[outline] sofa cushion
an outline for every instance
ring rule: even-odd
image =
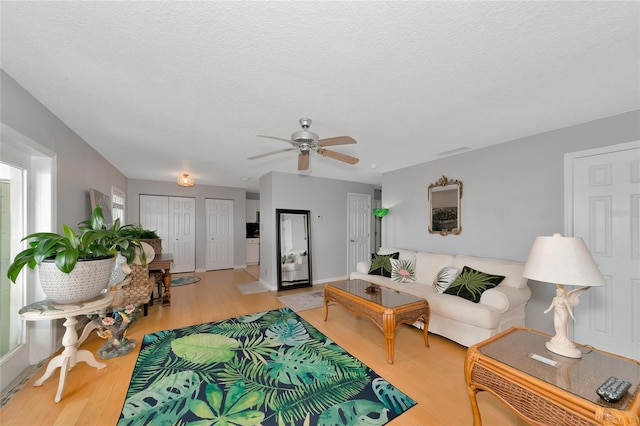
[[[452,284],[446,289],[444,293],[458,296],[471,301],[475,303],[479,302],[483,292],[498,285],[504,280],[504,276],[493,275],[473,269],[467,266],[464,266],[460,274]]]
[[[445,266],[440,270],[436,276],[433,281],[433,286],[434,290],[438,293],[443,293],[454,281],[458,276],[460,271],[452,266]]]
[[[461,269],[466,266],[491,274],[506,276],[500,286],[508,286],[518,288],[527,288],[527,279],[522,277],[524,267],[524,263],[499,259],[494,259],[477,257],[462,255],[457,255],[453,264],[454,267]]]
[[[437,254],[425,252],[418,252],[416,255],[416,280],[430,286],[437,274],[442,268],[453,264],[455,258],[451,255],[445,254]]]
[[[370,268],[368,272],[371,275],[379,275],[387,277],[391,277],[391,265],[390,258],[398,259],[399,254],[397,251],[396,253],[386,254],[377,254],[373,253],[372,255]]]
[[[397,259],[390,259],[392,268],[391,275],[392,281],[405,283],[411,281],[416,281],[415,270],[415,258],[405,260]]]
[[[406,260],[414,258],[416,256],[416,252],[408,250],[396,248],[381,248],[378,250],[378,254],[382,254],[386,255],[395,253],[399,253],[399,257],[397,257],[397,259]]]

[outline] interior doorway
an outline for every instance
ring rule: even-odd
[[[364,194],[348,193],[348,255],[347,274],[356,270],[357,263],[365,260],[369,260],[371,247],[371,219],[372,215],[371,198],[370,194]]]
[[[206,247],[206,270],[216,270],[233,268],[234,264],[234,204],[233,200],[216,199],[205,199],[206,236],[207,240]]]
[[[573,340],[634,359],[640,359],[640,259],[640,141],[569,154],[565,156],[567,223],[566,235],[583,237],[606,281],[606,286],[591,288],[581,296],[581,302],[575,309],[576,322],[573,327]]]

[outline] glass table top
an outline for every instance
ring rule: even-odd
[[[370,301],[385,307],[393,308],[421,301],[425,301],[425,299],[421,298],[405,293],[374,284],[363,280],[352,280],[330,283],[329,285],[333,287],[344,291],[366,300]]]
[[[574,394],[599,405],[623,410],[627,408],[638,388],[640,381],[640,364],[634,361],[582,346],[578,346],[583,353],[582,358],[578,359],[564,357],[551,352],[546,349],[545,342],[551,338],[525,329],[516,329],[500,338],[478,348],[481,353],[500,362]],[[596,392],[597,388],[611,376],[628,381],[632,384],[626,396],[616,404],[608,403],[600,398]],[[550,365],[532,358],[533,353],[555,362],[555,366]]]

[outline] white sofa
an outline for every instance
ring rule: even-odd
[[[357,271],[350,273],[350,279],[360,279],[424,298],[429,302],[430,308],[429,332],[443,336],[465,346],[471,346],[513,326],[524,326],[525,316],[525,306],[531,295],[526,279],[522,277],[524,263],[503,260],[457,255],[427,253],[391,248],[381,248],[377,254],[388,254],[398,252],[401,260],[415,258],[416,272],[416,281],[404,283],[393,281],[389,278],[378,275],[369,275],[370,261],[358,262]],[[460,270],[466,266],[485,273],[506,276],[497,287],[484,291],[478,304],[458,296],[435,292],[433,285],[434,278],[444,266],[452,266]],[[414,326],[422,328],[422,322],[417,322]]]

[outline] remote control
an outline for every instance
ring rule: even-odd
[[[603,383],[597,390],[597,394],[604,400],[611,403],[615,403],[620,401],[632,384],[629,382],[612,376]]]

